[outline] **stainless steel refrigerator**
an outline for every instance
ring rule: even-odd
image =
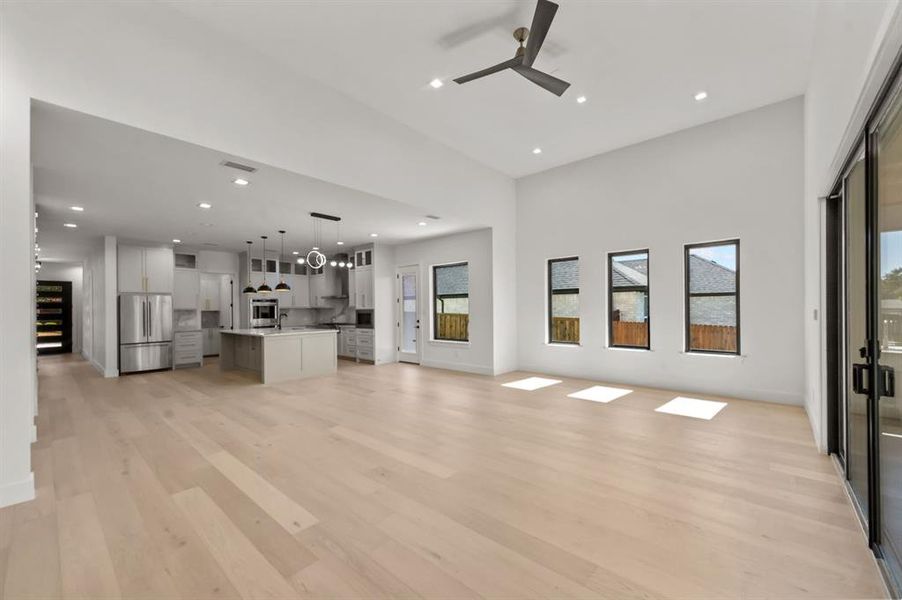
[[[172,368],[172,295],[163,294],[123,293],[119,295],[119,373],[128,373]]]

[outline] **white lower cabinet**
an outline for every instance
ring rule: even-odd
[[[200,331],[184,331],[180,332],[175,332],[173,336],[173,367],[176,368],[190,366],[200,366],[203,362],[203,333]]]

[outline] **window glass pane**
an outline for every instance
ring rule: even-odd
[[[459,264],[438,266],[434,267],[434,337],[437,340],[468,341],[469,309],[469,287],[468,264]]]
[[[726,296],[695,296],[689,298],[690,338],[690,349],[726,352],[736,352],[737,329],[736,324],[736,297],[732,295]]]
[[[736,259],[736,244],[730,244],[690,248],[689,253],[689,290],[691,294],[702,293],[735,293]]]
[[[612,311],[611,316],[611,345],[638,347],[644,348],[648,347],[648,294],[644,291],[614,291],[611,296]]]
[[[435,268],[435,288],[437,296],[449,295],[468,294],[469,289],[468,264],[458,264],[460,265],[439,266]]]
[[[549,341],[553,343],[578,343],[580,339],[579,322],[579,258],[566,259],[549,261],[549,277],[550,295],[549,308],[550,314]]]
[[[649,306],[648,283],[648,252],[637,252],[632,254],[622,254],[610,256],[609,272],[611,289],[610,300],[610,345],[645,348],[649,348],[648,317]]]

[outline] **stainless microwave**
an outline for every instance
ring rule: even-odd
[[[251,298],[249,310],[250,318],[250,328],[270,328],[278,326],[279,310],[278,299],[274,298]]]
[[[373,328],[374,325],[373,320],[374,316],[373,314],[373,310],[356,310],[356,326],[359,328]]]

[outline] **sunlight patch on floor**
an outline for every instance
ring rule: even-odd
[[[710,420],[720,412],[723,408],[727,406],[727,403],[683,397],[676,397],[663,405],[655,409],[656,412],[685,416],[699,419]]]
[[[593,386],[568,395],[567,397],[596,402],[607,403],[633,392],[632,390],[600,386]]]
[[[532,391],[553,385],[561,383],[561,380],[543,378],[541,377],[531,377],[524,379],[510,382],[502,384],[503,387],[507,387],[529,391]]]

